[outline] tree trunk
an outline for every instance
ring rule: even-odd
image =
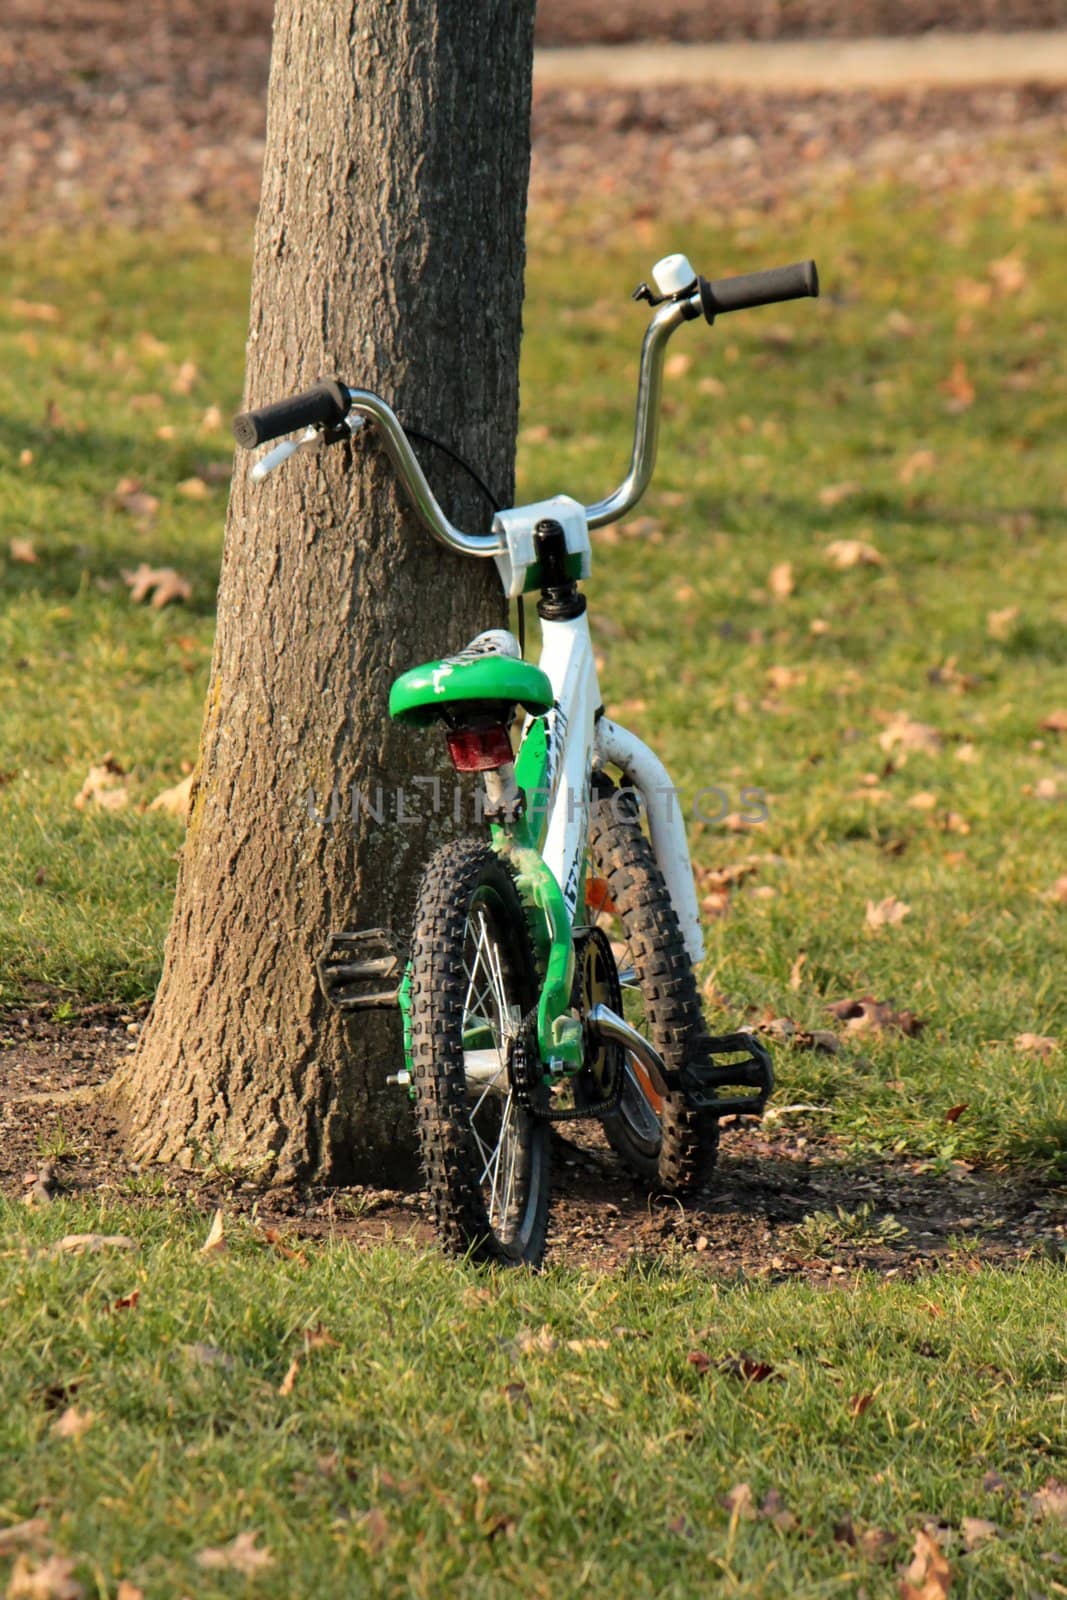
[[[267,1177],[406,1182],[416,1170],[408,1099],[383,1080],[401,1061],[398,1016],[367,1011],[345,1020],[325,1008],[313,965],[331,929],[389,925],[406,935],[420,866],[443,835],[455,831],[450,768],[437,816],[431,787],[412,780],[443,773],[441,740],[399,729],[386,718],[390,680],[410,664],[447,652],[505,616],[495,566],[441,549],[417,523],[374,439],[298,458],[253,488],[247,455],[237,459],[222,562],[217,631],[193,800],[160,986],[140,1048],[116,1081],[134,1154],[145,1160],[224,1160]],[[276,0],[263,186],[254,249],[245,403],[263,404],[330,374],[384,394],[406,423],[447,442],[510,504],[517,412],[534,0]],[[437,450],[417,447],[450,518],[472,532],[488,529],[492,509],[468,477]]]

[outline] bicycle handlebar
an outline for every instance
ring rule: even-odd
[[[813,260],[786,267],[710,282],[702,277],[660,302],[644,336],[640,361],[633,450],[628,474],[614,493],[584,509],[590,529],[617,521],[636,505],[648,486],[655,465],[665,349],[669,338],[682,323],[704,315],[708,322],[731,311],[819,295],[818,274]],[[351,388],[336,378],[321,381],[301,394],[241,413],[233,421],[236,443],[247,449],[307,426],[343,427],[354,433],[352,414],[378,423],[387,453],[425,527],[438,541],[462,553],[484,557],[500,554],[504,545],[496,533],[468,534],[453,525],[439,506],[399,419],[386,402],[370,391]]]

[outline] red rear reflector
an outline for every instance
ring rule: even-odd
[[[514,756],[508,732],[503,724],[493,724],[486,727],[447,729],[446,734],[451,759],[457,772],[474,772],[495,770],[514,761]]]

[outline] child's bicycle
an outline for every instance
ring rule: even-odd
[[[540,666],[527,663],[513,634],[491,629],[453,656],[414,667],[392,684],[389,714],[412,726],[441,722],[456,772],[482,774],[488,839],[458,838],[443,845],[428,862],[419,891],[409,951],[387,929],[334,933],[318,965],[329,1001],[345,1011],[400,1002],[407,1064],[389,1080],[408,1087],[414,1105],[426,1178],[444,1244],[480,1260],[539,1263],[548,1221],[550,1125],[564,1120],[595,1117],[628,1169],[648,1184],[676,1194],[699,1187],[715,1164],[721,1116],[761,1114],[773,1086],[772,1062],[762,1044],[746,1031],[717,1037],[706,1031],[693,971],[704,950],[685,832],[665,767],[643,742],[604,714],[580,580],[590,575],[590,530],[617,521],[635,507],[650,481],[655,460],[665,347],[686,321],[819,293],[814,262],[713,282],[698,278],[683,255],[661,260],[635,294],[655,308],[642,348],[632,460],[626,478],[613,494],[587,507],[565,495],[499,512],[489,533],[467,534],[451,525],[437,502],[400,422],[383,398],[334,380],[235,418],[234,435],[247,448],[304,428],[257,463],[258,480],[296,451],[342,441],[372,422],[429,533],[461,554],[495,559],[508,597],[537,592],[543,644]],[[516,754],[510,731],[520,709],[525,714]]]

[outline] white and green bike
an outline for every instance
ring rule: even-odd
[[[685,831],[665,767],[641,740],[604,714],[581,581],[590,574],[590,532],[631,512],[649,484],[655,460],[665,347],[685,321],[819,293],[814,262],[709,283],[678,254],[659,262],[635,295],[655,308],[641,352],[634,447],[628,475],[614,493],[588,507],[565,495],[499,512],[487,534],[465,534],[445,518],[397,416],[379,396],[334,380],[235,418],[234,435],[247,448],[304,429],[256,463],[258,479],[299,450],[339,441],[372,423],[430,534],[461,554],[495,559],[508,597],[537,593],[543,645],[539,667],[525,661],[517,639],[504,629],[484,632],[456,655],[414,667],[393,683],[390,716],[415,726],[441,722],[456,771],[482,774],[488,838],[451,840],[428,861],[419,892],[410,947],[402,949],[387,929],[335,933],[318,966],[329,1001],[345,1010],[400,1003],[407,1063],[394,1077],[412,1096],[425,1172],[442,1240],[452,1249],[482,1260],[539,1263],[544,1251],[549,1208],[551,1123],[576,1118],[598,1118],[612,1146],[635,1176],[663,1191],[685,1193],[704,1184],[716,1160],[720,1117],[761,1114],[774,1083],[769,1055],[750,1033],[708,1034],[692,969],[704,952]]]

